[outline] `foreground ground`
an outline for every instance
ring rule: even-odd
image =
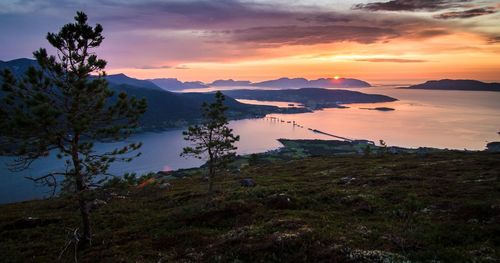
[[[172,180],[170,189],[152,185],[132,188],[113,194],[100,194],[96,197],[106,202],[97,202],[92,217],[95,234],[91,248],[79,252],[79,262],[364,262],[498,262],[500,255],[500,155],[488,153],[439,152],[425,155],[409,154],[374,156],[339,156],[305,157],[298,160],[275,160],[271,162],[253,160],[251,165],[224,175],[217,183],[218,191],[211,197],[206,193],[207,185],[198,175]],[[74,261],[74,248],[71,244],[63,251],[79,224],[77,207],[72,199],[60,198],[55,200],[36,201],[0,206],[0,253],[2,262],[51,262],[61,257],[61,261]],[[241,178],[253,178],[258,185],[254,187],[240,187]],[[37,223],[27,224],[27,217],[37,218]]]

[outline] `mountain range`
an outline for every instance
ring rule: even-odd
[[[110,89],[114,90],[117,95],[122,90],[131,96],[135,96],[139,98],[146,98],[148,103],[148,110],[141,119],[141,123],[144,129],[160,129],[184,126],[187,124],[196,122],[201,116],[200,106],[205,102],[210,103],[213,99],[213,94],[205,93],[177,93],[164,90],[153,83],[149,81],[132,78],[122,74],[106,76]],[[225,102],[229,109],[227,113],[230,119],[239,119],[253,117],[261,117],[269,113],[287,112],[287,110],[272,106],[267,106],[244,104],[239,102],[232,98],[227,97]],[[30,66],[39,66],[35,60],[27,59],[18,59],[7,62],[0,61],[0,70],[9,69],[18,77],[21,77]]]
[[[273,88],[279,89],[302,88],[355,88],[372,87],[369,83],[361,80],[348,78],[321,78],[313,80],[309,80],[304,78],[282,78],[258,82],[253,82],[246,80],[235,80],[231,79],[225,80],[216,80],[210,83],[204,83],[200,81],[190,81],[184,82],[174,78],[160,78],[141,80],[129,77],[124,74],[114,74],[106,77],[111,84],[124,84],[142,87],[152,89],[163,89],[169,91],[180,91],[188,89],[201,89],[211,87],[237,87],[239,86]],[[15,75],[19,75],[25,72],[29,66],[36,66],[36,61],[31,59],[22,58],[5,62],[0,60],[0,71],[7,67],[11,69]]]
[[[258,90],[233,90],[224,92],[227,96],[225,103],[229,108],[227,114],[230,119],[240,119],[252,117],[261,117],[271,113],[290,113],[305,112],[315,109],[340,106],[337,104],[372,102],[381,102],[394,101],[395,99],[387,96],[367,94],[345,90],[330,90],[318,88],[302,88],[300,89]],[[106,75],[110,88],[117,94],[121,91],[125,91],[128,95],[148,99],[148,109],[141,120],[142,128],[147,129],[159,129],[184,126],[188,124],[197,122],[201,116],[200,106],[204,103],[210,103],[214,97],[212,93],[185,93],[173,92],[165,90],[165,86],[181,89],[183,87],[205,87],[202,82],[181,82],[175,79],[165,79],[143,80],[132,78],[124,74]],[[282,78],[282,79],[253,83],[246,81],[222,80],[208,84],[221,85],[228,85],[234,83],[241,85],[259,86],[263,85],[276,88],[288,86],[313,85],[324,85],[337,80],[323,79],[310,81],[302,78],[294,79]],[[0,61],[0,70],[10,69],[17,77],[21,77],[30,66],[38,67],[36,60],[26,59],[17,59],[6,62]],[[299,102],[304,104],[309,108],[280,108],[273,106],[254,105],[241,103],[233,98]],[[356,85],[364,83],[356,80],[338,79],[339,83],[347,85]]]
[[[223,80],[216,80],[210,83],[204,83],[199,81],[191,82],[182,82],[174,78],[167,79],[148,79],[153,83],[166,90],[177,91],[188,89],[196,89],[212,87],[245,87],[268,88],[282,89],[299,88],[357,88],[372,87],[369,83],[361,80],[346,78],[341,78],[337,79],[331,78],[322,78],[314,80],[308,80],[304,78],[282,78],[258,82],[253,82],[246,80],[235,80],[231,79]]]

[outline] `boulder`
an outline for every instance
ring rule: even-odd
[[[356,178],[349,176],[344,177],[340,178],[338,183],[341,184],[349,184],[354,181],[356,180]]]
[[[169,190],[173,187],[172,186],[169,182],[163,182],[165,183],[161,183],[158,187],[161,189]]]

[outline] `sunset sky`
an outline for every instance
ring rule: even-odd
[[[301,77],[312,78],[340,76],[357,78],[376,83],[404,83],[443,78],[467,78],[488,81],[500,81],[500,0],[396,0],[388,1],[334,0],[256,0],[250,1],[218,0],[132,0],[128,1],[110,0],[1,0],[0,5],[0,60],[9,60],[22,57],[32,57],[31,52],[41,47],[48,47],[45,37],[47,32],[56,32],[62,25],[71,21],[77,9],[86,12],[92,24],[99,23],[103,25],[106,39],[97,54],[108,61],[107,73],[122,73],[139,78],[173,77],[185,81],[198,80],[208,82],[216,79],[263,80],[280,77]]]

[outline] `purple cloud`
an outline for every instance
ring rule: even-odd
[[[256,27],[225,32],[229,37],[231,41],[262,44],[267,45],[308,45],[347,41],[363,43],[372,43],[397,37],[401,35],[396,30],[389,28],[385,28],[366,26],[350,26],[333,25],[329,26],[286,26],[264,27]]]
[[[462,7],[465,3],[473,1],[471,0],[392,0],[387,2],[377,2],[365,4],[357,4],[353,6],[353,9],[359,9],[371,11],[418,11],[420,10],[433,11],[451,8],[452,7]]]
[[[497,9],[494,7],[485,7],[483,8],[477,8],[465,10],[463,11],[447,12],[434,16],[434,18],[441,19],[463,19],[492,14],[496,13]]]

